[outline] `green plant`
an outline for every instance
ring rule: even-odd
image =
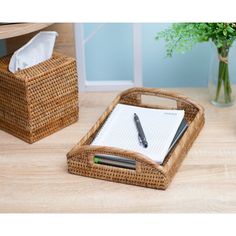
[[[205,42],[211,40],[216,46],[218,51],[219,57],[219,70],[218,75],[217,88],[215,98],[216,103],[219,98],[220,93],[223,83],[224,85],[224,97],[225,103],[231,103],[231,94],[232,90],[229,78],[228,63],[228,57],[229,49],[232,45],[236,37],[236,23],[175,23],[170,27],[163,31],[158,33],[156,37],[157,41],[162,38],[166,41],[166,50],[167,56],[172,56],[174,51],[183,53],[192,48],[196,43]]]

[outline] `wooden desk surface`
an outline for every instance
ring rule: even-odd
[[[89,93],[80,95],[80,118],[79,122],[32,145],[27,144],[20,140],[0,130],[0,212],[236,212],[236,107],[224,108],[217,108],[211,105],[208,101],[206,89],[175,89],[175,91],[183,93],[202,104],[205,108],[206,124],[186,158],[168,189],[164,191],[150,189],[72,175],[67,173],[66,154],[81,137],[87,132],[90,127],[98,118],[117,93]]]
[[[0,39],[5,39],[14,37],[30,33],[36,31],[40,30],[53,24],[51,23],[18,23],[18,24],[0,25]]]

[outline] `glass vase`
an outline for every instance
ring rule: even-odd
[[[209,74],[209,83],[208,83],[210,98],[211,103],[219,107],[224,107],[233,105],[235,100],[235,89],[236,75],[234,66],[236,61],[235,54],[235,46],[229,47],[225,46],[218,49],[213,42],[212,44],[212,57],[210,65]]]

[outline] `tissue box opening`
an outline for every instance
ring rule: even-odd
[[[13,73],[8,70],[9,61],[11,56],[0,58],[0,127],[1,129],[18,137],[27,142],[32,143],[57,131],[77,121],[79,109],[78,106],[78,83],[75,59],[56,53],[54,53],[51,59],[47,60],[32,67]]]

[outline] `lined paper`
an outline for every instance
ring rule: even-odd
[[[107,120],[104,124],[95,138],[92,143],[92,145],[116,147],[132,151],[138,152],[150,158],[159,163],[162,163],[164,159],[168,152],[169,147],[184,116],[184,110],[168,110],[145,108],[128,105],[121,104],[117,104],[117,105],[109,116]],[[144,148],[139,142],[138,136],[138,132],[134,120],[134,112],[138,115],[146,137],[148,143],[148,147]]]

